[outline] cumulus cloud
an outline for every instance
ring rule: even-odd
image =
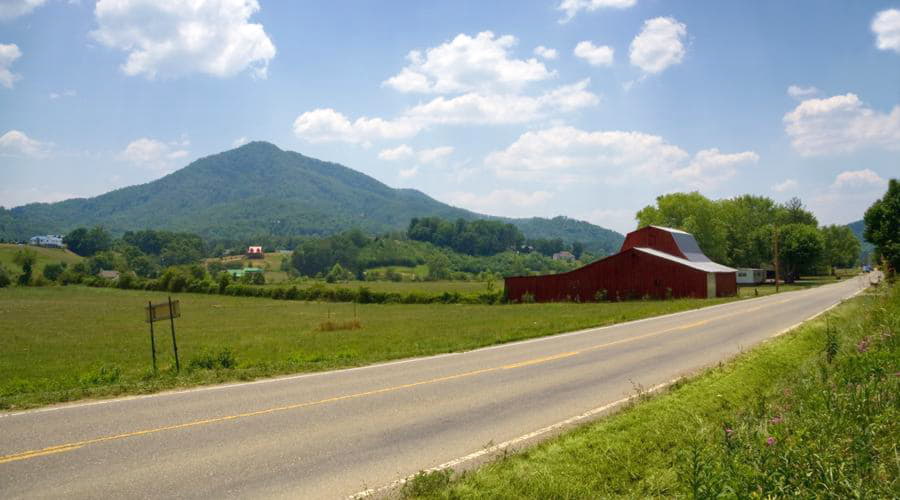
[[[50,144],[30,138],[23,132],[16,130],[9,130],[0,137],[0,155],[20,157],[41,158],[47,155]]]
[[[325,142],[344,142],[367,145],[377,140],[398,139],[405,139],[415,135],[421,130],[422,125],[407,119],[387,120],[376,118],[360,117],[353,121],[341,113],[329,108],[306,112],[298,116],[293,125],[295,135],[312,143]]]
[[[399,161],[413,159],[422,164],[427,164],[436,162],[443,158],[452,154],[455,148],[449,146],[444,146],[419,150],[415,150],[406,144],[403,144],[397,147],[383,150],[378,154],[378,158],[387,161]]]
[[[847,153],[866,148],[882,148],[890,150],[900,150],[900,106],[895,106],[891,112],[886,114],[872,109],[865,105],[853,92],[828,98],[803,100],[798,106],[783,117],[786,131],[791,139],[794,149],[804,156],[822,155],[832,153]]]
[[[585,60],[590,64],[596,66],[608,66],[612,65],[614,57],[614,50],[608,46],[596,46],[590,41],[582,41],[577,44],[573,52],[575,56]]]
[[[571,20],[580,12],[591,12],[605,8],[615,8],[620,9],[629,8],[635,5],[638,0],[562,0],[556,9],[563,11],[565,16],[558,22],[565,23]]]
[[[785,180],[772,186],[772,190],[776,192],[781,193],[793,191],[797,188],[798,184],[797,180],[791,179],[785,179]]]
[[[90,33],[92,37],[105,46],[127,52],[128,56],[121,69],[129,76],[142,75],[151,79],[158,77],[177,77],[195,73],[201,73],[219,77],[229,77],[249,69],[254,77],[265,78],[269,61],[275,57],[276,49],[262,25],[248,22],[249,18],[261,8],[256,0],[99,0],[96,5],[95,12],[98,29]]]
[[[813,86],[805,87],[794,85],[790,85],[787,90],[788,95],[793,98],[797,99],[801,99],[815,95],[819,93],[819,89]]]
[[[66,97],[73,97],[77,95],[76,91],[71,89],[67,89],[60,92],[51,92],[49,95],[50,100],[54,100]]]
[[[517,43],[517,39],[510,35],[496,37],[491,31],[484,31],[473,37],[461,33],[452,40],[424,51],[412,50],[407,57],[409,63],[401,72],[386,80],[382,84],[402,92],[435,93],[439,94],[460,93],[482,90],[491,91],[517,89],[528,83],[549,79],[555,75],[535,58],[526,60],[511,58],[510,51]]]
[[[22,54],[20,50],[16,44],[0,44],[0,84],[7,88],[12,88],[17,80],[21,79],[21,75],[12,72],[10,67]]]
[[[550,60],[554,60],[558,58],[558,54],[557,50],[540,45],[534,49],[534,54],[544,59]]]
[[[531,192],[508,189],[498,189],[483,195],[469,192],[452,192],[443,197],[450,204],[478,212],[509,216],[526,215],[533,215],[536,208],[544,204],[554,197],[554,193],[540,190]]]
[[[4,21],[9,20],[28,14],[32,11],[46,2],[46,0],[3,0],[0,4],[0,20]]]
[[[601,99],[587,89],[590,80],[586,79],[571,85],[562,86],[537,96],[529,96],[514,94],[482,94],[473,92],[450,98],[441,96],[408,109],[399,117],[392,120],[362,117],[352,121],[341,113],[329,108],[318,109],[301,114],[294,122],[294,132],[296,136],[311,142],[343,142],[368,145],[377,140],[406,139],[414,136],[427,127],[433,125],[453,125],[474,124],[487,125],[528,123],[561,112],[570,112],[597,105]]]
[[[689,153],[657,136],[639,132],[611,131],[588,132],[567,126],[559,126],[542,130],[526,132],[505,150],[493,152],[486,157],[485,164],[493,169],[502,178],[537,180],[560,183],[602,181],[614,184],[637,178],[651,182],[671,182],[691,187],[714,188],[734,175],[737,166],[758,161],[758,155],[753,152],[724,154],[715,149],[702,150],[692,157]]]
[[[183,160],[188,157],[189,153],[185,148],[190,144],[186,139],[166,143],[158,140],[147,138],[140,138],[128,144],[126,148],[120,153],[120,158],[142,168],[165,171],[173,169],[179,160]]]
[[[687,26],[671,17],[659,17],[645,21],[642,31],[633,40],[630,46],[630,63],[648,74],[657,74],[672,66],[681,62],[686,51],[683,41],[687,34]]]
[[[891,50],[900,53],[900,10],[896,9],[888,9],[878,13],[872,23],[871,28],[876,37],[876,47],[881,50]]]
[[[871,188],[871,187],[880,188],[887,186],[887,181],[871,169],[862,169],[864,170],[846,171],[839,173],[836,177],[832,187],[838,189],[848,189]]]

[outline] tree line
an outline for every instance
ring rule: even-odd
[[[784,203],[778,203],[765,196],[747,195],[713,201],[697,192],[669,194],[657,197],[656,204],[645,207],[635,215],[639,226],[656,225],[680,229],[693,234],[701,248],[712,260],[733,267],[759,268],[769,266],[774,260],[774,244],[777,234],[779,262],[786,279],[796,279],[801,274],[831,273],[834,267],[851,267],[858,264],[860,243],[848,226],[834,225],[819,227],[817,218],[805,207],[800,199],[794,198]]]

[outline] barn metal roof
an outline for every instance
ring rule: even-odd
[[[671,228],[656,226],[652,227],[671,233],[676,244],[689,261],[696,262],[712,262],[702,251],[692,234],[679,230]]]
[[[706,272],[737,272],[732,268],[710,261],[707,257],[705,261],[693,261],[685,259],[654,249],[643,247],[634,247],[635,250],[678,263],[682,265]]]

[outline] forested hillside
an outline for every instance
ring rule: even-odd
[[[430,216],[467,220],[493,218],[441,203],[416,190],[392,188],[366,175],[341,165],[315,159],[262,142],[254,142],[233,150],[199,159],[182,169],[150,183],[119,189],[90,199],[74,199],[51,204],[37,203],[11,209],[0,209],[0,240],[23,240],[36,234],[65,233],[77,227],[103,226],[113,234],[144,229],[156,229],[195,233],[207,239],[238,239],[265,235],[278,236],[328,235],[355,228],[373,234],[405,229],[412,218]],[[561,237],[567,241],[582,241],[589,249],[616,249],[623,239],[619,234],[584,222],[558,217],[554,219],[510,219],[528,238]]]

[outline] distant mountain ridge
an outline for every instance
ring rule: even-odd
[[[860,257],[863,263],[868,262],[869,258],[875,247],[872,243],[868,242],[864,237],[865,227],[865,220],[859,220],[846,225],[848,226],[861,243],[861,252]]]
[[[483,215],[442,203],[417,190],[392,188],[362,173],[339,164],[319,160],[263,142],[253,142],[238,148],[199,159],[179,170],[149,183],[122,188],[93,198],[73,199],[55,203],[35,203],[7,210],[0,208],[0,239],[22,240],[37,234],[65,233],[76,227],[102,225],[115,234],[129,230],[156,229],[193,232],[207,238],[241,238],[270,234],[282,236],[325,235],[356,228],[373,234],[405,229],[412,217],[437,216],[452,219],[500,219],[516,224],[528,238],[561,238],[566,241],[582,241],[591,251],[616,252],[624,239],[621,234],[586,222],[562,217],[553,218],[510,219]]]

